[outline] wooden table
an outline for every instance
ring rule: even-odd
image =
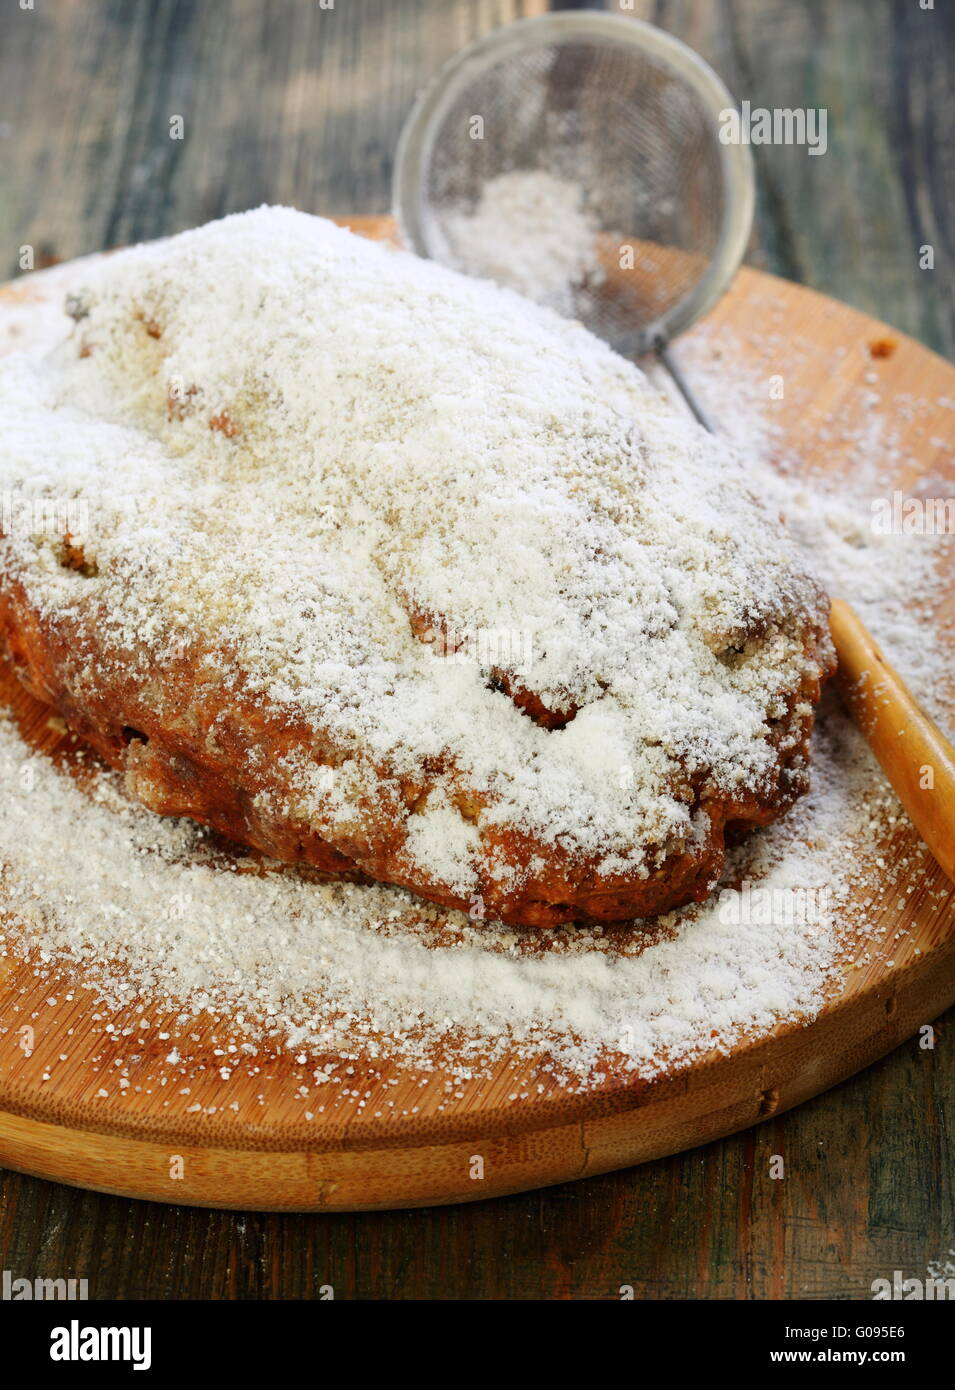
[[[28,1277],[87,1277],[92,1298],[314,1298],[329,1283],[338,1297],[453,1298],[615,1297],[623,1283],[645,1297],[868,1298],[872,1278],[898,1270],[918,1276],[955,1246],[955,1027],[952,1013],[938,1022],[934,1052],[907,1043],[884,1062],[799,1109],[707,1148],[635,1169],[546,1191],[464,1207],[364,1215],[238,1215],[105,1198],[4,1173],[0,1177],[0,1268]],[[5,5],[0,18],[0,281],[17,273],[21,247],[34,247],[36,264],[179,230],[228,211],[273,200],[327,213],[380,211],[387,205],[393,145],[416,88],[459,46],[498,23],[547,8],[538,0],[338,0],[327,10],[316,0],[197,0],[193,3],[60,2],[28,11]],[[684,37],[716,66],[737,96],[760,106],[827,106],[829,153],[815,159],[799,148],[756,149],[760,200],[749,262],[805,282],[888,320],[949,356],[955,352],[954,274],[955,176],[950,153],[954,106],[948,73],[955,53],[955,13],[940,0],[930,12],[910,0],[845,0],[822,7],[803,0],[636,0],[635,11]],[[919,269],[920,247],[934,246],[935,270]],[[785,1180],[770,1179],[772,1156],[785,1157]],[[169,138],[177,115],[185,138]]]

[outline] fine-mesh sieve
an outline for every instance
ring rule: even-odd
[[[591,12],[566,12],[520,21],[484,37],[453,57],[419,96],[401,134],[395,170],[395,211],[405,243],[418,253],[467,270],[489,274],[486,264],[473,264],[461,239],[462,218],[473,217],[495,180],[524,171],[550,176],[548,186],[576,191],[593,236],[593,267],[581,269],[574,284],[571,313],[627,356],[657,350],[698,416],[704,417],[665,351],[667,343],[714,305],[738,267],[749,236],[754,202],[752,161],[746,146],[719,141],[721,114],[735,105],[724,84],[707,64],[679,40],[640,20]]]

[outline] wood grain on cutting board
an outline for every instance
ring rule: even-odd
[[[570,1095],[531,1062],[504,1058],[490,1079],[459,1083],[448,1101],[442,1072],[422,1075],[379,1060],[364,1078],[358,1063],[347,1098],[338,1086],[314,1086],[310,1069],[285,1053],[256,1076],[220,1077],[211,1033],[191,1049],[198,1063],[186,1097],[155,1086],[170,1044],[147,1042],[130,1064],[119,1016],[116,1037],[103,1032],[104,1018],[80,980],[36,979],[27,967],[9,959],[0,965],[0,1165],[105,1191],[199,1205],[278,1210],[349,1210],[471,1200],[593,1174],[684,1149],[745,1127],[813,1096],[881,1056],[955,1001],[955,923],[950,886],[926,855],[919,887],[899,910],[894,890],[878,912],[875,943],[893,941],[889,971],[870,940],[862,947],[874,958],[849,970],[845,989],[810,1026],[786,1025],[723,1056],[708,1057],[649,1083],[613,1075],[587,1094]],[[798,455],[807,474],[844,476],[857,433],[866,424],[867,394],[878,389],[883,417],[898,403],[893,422],[901,491],[913,491],[921,478],[946,476],[955,446],[955,411],[929,404],[955,395],[955,369],[916,343],[841,304],[759,272],[743,270],[730,294],[696,331],[711,352],[751,353],[754,376],[785,375],[785,396],[772,407],[788,453]],[[6,672],[0,694],[15,706],[32,743],[50,750],[61,736]],[[130,1088],[102,1096],[103,1080],[115,1058],[123,1057]],[[903,825],[887,853],[899,858],[919,852],[914,833]],[[350,224],[369,235],[390,235],[385,219],[353,219]],[[34,1051],[25,1056],[16,1029],[28,1019],[34,1030]],[[309,1122],[296,1091],[306,1082],[311,1087]],[[936,620],[949,624],[955,610],[954,590]],[[859,893],[884,897],[879,882],[864,882]],[[483,1178],[473,1177],[475,1152],[483,1158]],[[778,341],[779,363],[766,349]],[[394,1102],[383,1115],[376,1099]]]

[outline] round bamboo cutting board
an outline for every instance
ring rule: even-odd
[[[382,1061],[364,1078],[357,1064],[348,1086],[315,1084],[309,1066],[287,1051],[223,1078],[214,1025],[191,1032],[189,1078],[177,1087],[161,1084],[171,1043],[152,1030],[130,1058],[136,1013],[108,1015],[79,975],[37,974],[13,957],[0,957],[0,1165],[67,1183],[136,1197],[207,1206],[276,1210],[352,1210],[448,1203],[504,1194],[624,1167],[713,1140],[802,1102],[863,1068],[911,1036],[955,1001],[955,893],[909,827],[900,823],[884,856],[886,872],[906,855],[921,863],[917,888],[903,900],[873,879],[855,890],[876,902],[876,926],[847,973],[847,984],[810,1025],[794,1023],[646,1082],[609,1075],[596,1089],[570,1094],[530,1062],[504,1058],[491,1078],[447,1085],[449,1073],[407,1071]],[[835,301],[755,271],[742,270],[731,292],[693,333],[697,358],[729,340],[770,400],[769,378],[784,382],[771,414],[787,457],[799,457],[807,475],[847,475],[877,392],[881,416],[891,418],[897,489],[907,495],[928,478],[955,492],[955,369],[910,339]],[[63,732],[0,666],[0,702],[12,707],[29,742],[49,752],[64,740]],[[352,219],[350,225],[372,236],[389,236],[387,219]],[[26,278],[0,294],[29,303],[40,292]],[[949,629],[955,610],[955,571],[950,593],[934,620]],[[109,1080],[120,1058],[129,1084],[121,1089]],[[308,1085],[310,1121],[300,1098]]]

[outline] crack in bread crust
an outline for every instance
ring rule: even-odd
[[[19,679],[33,696],[49,705],[123,777],[129,794],[160,815],[185,816],[278,859],[308,865],[328,874],[395,883],[444,906],[530,928],[549,928],[571,921],[604,923],[652,916],[707,897],[722,869],[727,838],[776,820],[806,788],[810,737],[822,680],[807,673],[770,735],[779,752],[774,772],[761,792],[734,799],[694,790],[693,808],[709,817],[707,833],[692,844],[680,846],[640,873],[605,875],[597,865],[512,826],[487,826],[481,833],[484,866],[504,863],[522,867],[544,860],[542,869],[504,884],[485,866],[476,893],[465,898],[409,869],[403,853],[408,815],[427,798],[435,783],[406,784],[367,813],[361,834],[332,843],[307,822],[280,811],[265,793],[284,791],[274,771],[286,751],[315,751],[314,729],[269,715],[256,701],[228,700],[218,684],[197,679],[196,667],[185,655],[158,675],[167,700],[179,705],[174,726],[149,699],[148,683],[128,672],[123,676],[97,680],[88,637],[62,619],[53,622],[31,606],[21,584],[15,583],[0,591],[0,635]],[[807,654],[819,655],[823,678],[832,672],[822,633],[806,635]],[[474,817],[480,806],[462,789],[457,802],[464,818]],[[269,748],[268,765],[256,767],[255,748]],[[215,750],[202,735],[214,726],[219,730]],[[338,755],[329,748],[329,767]]]
[[[812,708],[831,661],[824,599],[739,459],[668,407],[640,372],[578,326],[430,263],[372,246],[305,213],[265,208],[33,282],[27,296],[66,293],[66,314],[41,316],[34,345],[0,367],[0,483],[22,499],[27,519],[0,538],[0,633],[24,682],[123,774],[131,795],[161,814],[189,816],[264,852],[326,872],[393,882],[447,906],[531,928],[655,915],[706,894],[722,866],[725,839],[780,815],[805,786]],[[87,509],[91,525],[73,529],[57,520],[62,499]]]

